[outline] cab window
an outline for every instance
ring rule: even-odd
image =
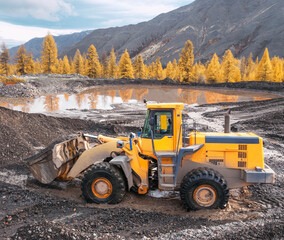
[[[144,126],[143,132],[142,134],[142,138],[151,138],[151,127],[149,124],[149,120],[151,115],[155,116],[154,117],[154,138],[156,139],[160,139],[164,137],[165,136],[172,136],[173,134],[173,114],[172,110],[160,110],[162,111],[156,110],[149,110],[147,113]]]

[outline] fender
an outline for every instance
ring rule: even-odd
[[[110,164],[115,165],[121,167],[121,168],[123,171],[128,183],[128,190],[130,190],[133,185],[132,168],[131,170],[130,160],[127,156],[123,155],[113,158],[110,162]]]
[[[105,143],[101,144],[82,153],[82,154],[78,159],[71,169],[67,176],[68,179],[72,179],[74,178],[83,171],[92,165],[96,163],[102,162],[108,157],[110,157],[112,152],[114,151],[120,153],[122,150],[116,147],[117,145],[117,141],[112,141]]]

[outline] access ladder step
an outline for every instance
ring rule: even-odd
[[[175,186],[175,184],[160,184],[160,187],[169,188],[174,188]]]
[[[176,175],[172,174],[160,174],[161,177],[174,177]]]
[[[174,164],[161,164],[161,167],[174,167],[176,165]]]

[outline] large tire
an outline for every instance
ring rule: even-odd
[[[185,207],[189,210],[214,209],[221,208],[225,208],[228,202],[229,198],[229,190],[226,181],[217,173],[210,169],[201,168],[187,174],[184,178],[181,185],[180,194],[181,199]]]
[[[94,165],[86,172],[83,178],[81,186],[82,193],[87,202],[100,204],[102,203],[115,204],[121,202],[125,194],[126,188],[124,179],[122,174],[118,168],[114,166],[107,162],[103,162]]]

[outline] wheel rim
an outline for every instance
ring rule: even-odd
[[[96,197],[101,198],[101,199],[106,198],[110,196],[112,192],[112,185],[110,181],[108,179],[104,178],[98,178],[92,183],[91,188],[93,193]]]
[[[213,205],[216,200],[217,195],[215,190],[212,186],[208,185],[201,185],[196,188],[193,194],[194,201],[199,205],[203,207],[209,207]]]

